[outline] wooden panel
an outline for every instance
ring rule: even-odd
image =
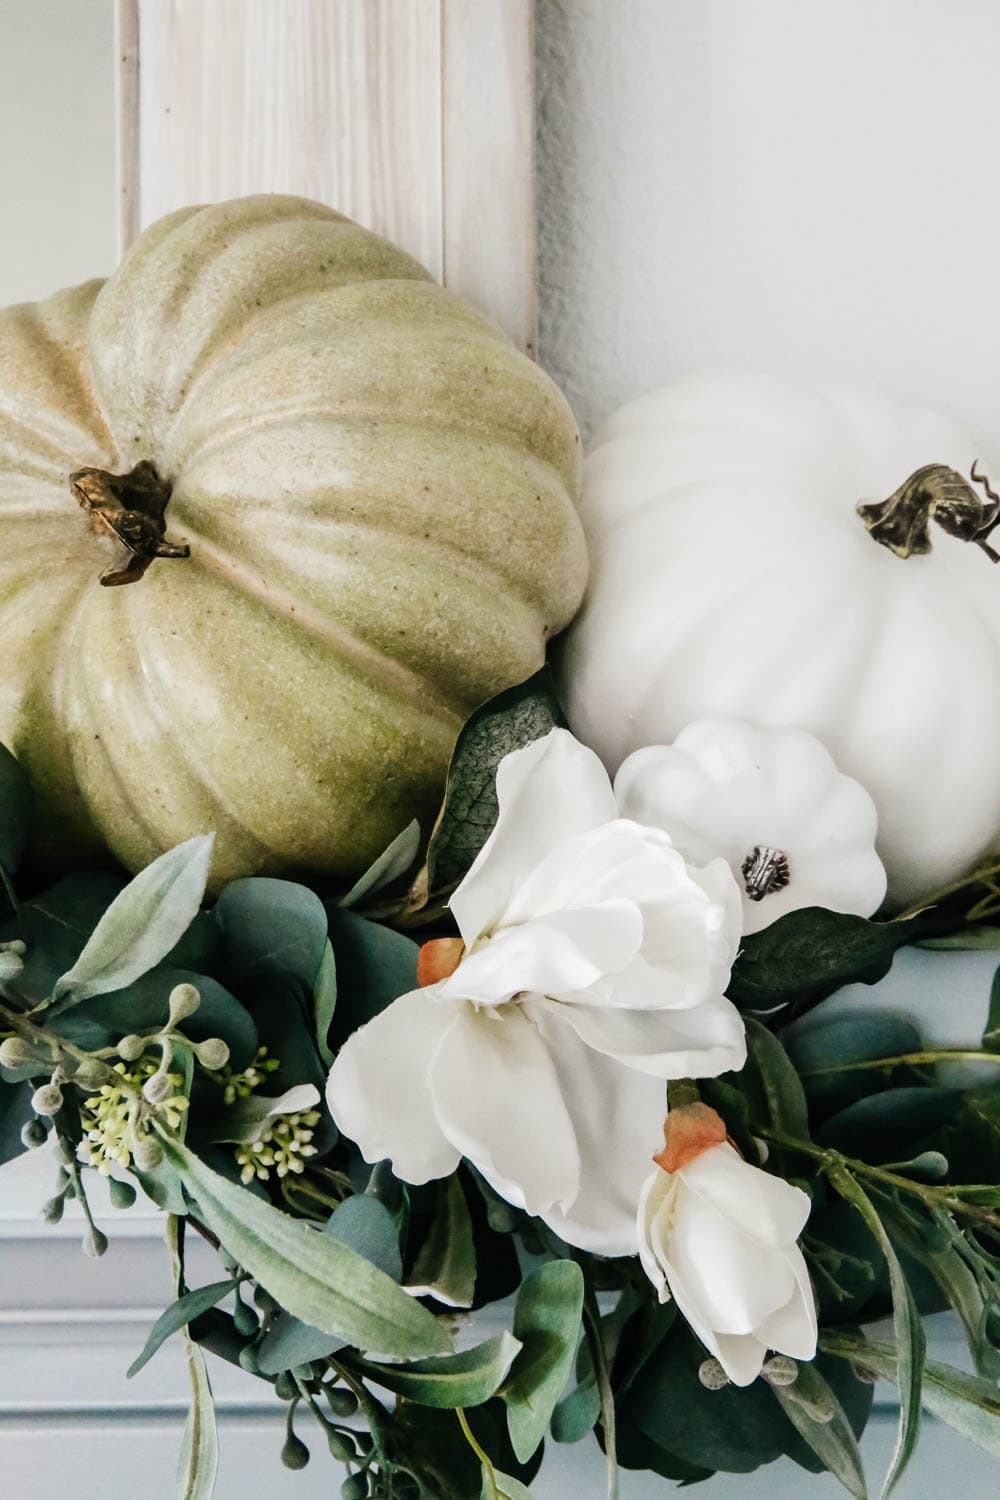
[[[141,228],[176,206],[261,191],[295,192],[327,202],[409,249],[439,278],[484,306],[525,348],[533,342],[535,316],[532,175],[531,0],[162,0],[118,0],[119,179],[123,249]]]

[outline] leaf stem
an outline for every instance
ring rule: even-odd
[[[853,1071],[889,1069],[906,1065],[912,1066],[927,1065],[942,1061],[984,1061],[1000,1065],[1000,1053],[969,1049],[929,1049],[880,1058],[828,1065],[823,1067],[803,1070],[799,1076],[803,1078],[811,1078]]]
[[[583,1320],[597,1381],[601,1407],[601,1418],[604,1434],[607,1465],[607,1500],[618,1500],[618,1470],[616,1448],[616,1426],[614,1398],[603,1339],[599,1312],[592,1288],[588,1282],[585,1286],[583,1309]]]
[[[497,1486],[495,1470],[491,1460],[476,1438],[468,1421],[464,1408],[459,1406],[455,1410],[461,1428],[467,1442],[479,1461],[492,1493],[492,1500],[499,1500],[499,1492]]]

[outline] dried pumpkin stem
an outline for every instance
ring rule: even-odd
[[[94,529],[112,536],[120,545],[118,558],[99,578],[103,586],[114,586],[138,581],[156,558],[185,558],[191,555],[189,545],[167,542],[165,512],[172,490],[171,484],[161,477],[152,462],[142,461],[125,475],[115,475],[96,468],[84,468],[68,476],[71,493],[90,517]]]
[[[973,463],[970,473],[972,483],[955,470],[943,464],[927,465],[917,470],[884,502],[860,502],[856,510],[873,538],[902,559],[931,552],[930,523],[934,520],[949,536],[978,545],[993,562],[1000,562],[1000,554],[988,544],[987,538],[1000,521],[1000,496],[993,491],[988,480]],[[972,484],[981,485],[987,499],[978,495]]]

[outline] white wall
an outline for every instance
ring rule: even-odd
[[[542,359],[563,384],[588,427],[631,394],[705,363],[744,364],[798,377],[817,372],[878,382],[899,394],[954,408],[986,433],[1000,416],[1000,206],[996,191],[1000,146],[1000,5],[988,0],[538,0],[542,267]]]

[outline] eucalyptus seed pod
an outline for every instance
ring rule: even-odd
[[[132,1148],[132,1155],[135,1166],[139,1171],[150,1172],[156,1169],[162,1161],[163,1157],[162,1147],[154,1137],[147,1133],[138,1137],[134,1142]]]
[[[255,1345],[251,1343],[244,1346],[240,1351],[238,1358],[239,1364],[247,1373],[257,1376],[262,1375]]]
[[[44,1222],[51,1224],[59,1223],[63,1217],[64,1205],[64,1198],[63,1194],[57,1194],[45,1202],[41,1211],[41,1217]]]
[[[29,1066],[38,1060],[37,1054],[27,1041],[18,1036],[8,1036],[0,1045],[0,1066],[13,1070]]]
[[[36,1114],[51,1117],[55,1115],[63,1108],[64,1098],[61,1087],[54,1081],[37,1088],[31,1098],[31,1106]]]
[[[138,1060],[146,1050],[147,1039],[137,1034],[128,1034],[120,1039],[116,1049],[119,1056],[124,1062],[133,1062]]]
[[[170,1074],[161,1069],[148,1078],[143,1086],[143,1094],[148,1103],[155,1105],[161,1103],[173,1094],[175,1086]]]
[[[22,1127],[20,1137],[23,1145],[30,1149],[39,1147],[45,1144],[48,1138],[48,1127],[39,1119],[35,1118],[26,1122]]]
[[[97,1059],[87,1059],[79,1064],[72,1076],[72,1082],[83,1089],[96,1089],[105,1081],[107,1074],[107,1067]]]
[[[115,1209],[128,1209],[135,1203],[137,1194],[135,1189],[130,1183],[111,1177],[108,1181],[109,1200]]]
[[[709,1358],[701,1363],[698,1370],[698,1377],[700,1382],[706,1389],[714,1391],[720,1390],[729,1384],[729,1378],[719,1360],[715,1358]]]
[[[299,1394],[297,1384],[288,1370],[279,1372],[275,1380],[274,1390],[279,1399],[286,1402],[298,1398]]]
[[[16,939],[0,943],[0,952],[6,952],[23,957],[27,950],[27,946],[26,942],[20,939]]]
[[[222,1038],[212,1036],[194,1047],[195,1054],[202,1066],[211,1071],[217,1071],[225,1067],[229,1060],[230,1054],[230,1049],[228,1045]]]
[[[258,1333],[260,1325],[260,1321],[255,1311],[243,1301],[238,1288],[235,1293],[233,1316],[234,1325],[238,1333],[244,1337],[252,1337]]]
[[[781,1387],[791,1386],[798,1379],[799,1367],[795,1360],[787,1356],[776,1355],[769,1358],[762,1367],[761,1374],[772,1386]]]
[[[333,1458],[344,1463],[353,1461],[357,1455],[356,1446],[349,1434],[330,1427],[326,1430],[329,1450]]]
[[[294,1432],[291,1427],[290,1415],[288,1433],[281,1452],[281,1460],[284,1466],[291,1470],[300,1470],[305,1468],[310,1460],[310,1452],[306,1445]]]
[[[0,983],[10,982],[20,975],[24,967],[22,959],[17,953],[8,950],[0,952]]]
[[[342,1484],[340,1494],[342,1500],[367,1500],[369,1493],[369,1485],[367,1473],[358,1472],[347,1477]]]
[[[201,1002],[200,993],[194,985],[189,983],[183,983],[174,987],[169,996],[169,1020],[168,1025],[171,1030],[197,1011]]]
[[[98,1258],[104,1255],[108,1249],[109,1243],[107,1236],[99,1229],[95,1227],[88,1227],[82,1241],[82,1246],[84,1253],[93,1258]]]
[[[325,1387],[324,1390],[327,1402],[333,1415],[342,1418],[352,1417],[358,1410],[358,1399],[354,1392],[344,1387]]]
[[[54,1151],[57,1161],[64,1166],[73,1166],[77,1159],[74,1146],[66,1137],[59,1135],[56,1140]]]

